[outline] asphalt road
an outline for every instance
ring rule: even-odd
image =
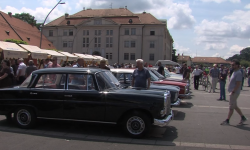
[[[36,128],[28,130],[18,129],[13,123],[9,123],[6,121],[4,116],[0,116],[0,150],[15,149],[29,150],[42,149],[49,149],[53,150],[58,149],[62,150],[67,149],[120,149],[141,149],[146,150],[157,149],[182,150],[217,149],[250,149],[250,120],[243,125],[238,126],[240,119],[239,115],[235,112],[230,122],[231,126],[221,126],[220,123],[225,120],[228,112],[228,101],[218,101],[219,96],[219,90],[217,90],[218,93],[209,93],[199,90],[192,90],[192,98],[183,100],[181,106],[172,108],[175,112],[175,119],[168,125],[170,126],[164,128],[154,127],[144,139],[132,139],[123,135],[119,128],[113,125],[95,124],[76,122],[40,120]],[[238,104],[241,108],[246,117],[250,119],[250,87],[244,87],[238,100]]]

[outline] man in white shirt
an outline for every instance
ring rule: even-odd
[[[198,90],[199,85],[199,81],[200,75],[201,75],[203,71],[197,67],[199,66],[197,64],[196,67],[193,71],[192,73],[194,77],[194,89]]]
[[[175,67],[176,73],[176,74],[180,74],[180,67],[178,65]]]
[[[17,79],[17,83],[18,85],[22,84],[25,79],[26,79],[25,75],[26,69],[27,68],[25,64],[23,62],[23,58],[21,58],[18,60],[19,66],[18,67],[16,79]]]

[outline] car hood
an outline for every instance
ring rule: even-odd
[[[185,86],[188,84],[183,82],[169,81],[164,81],[160,80],[162,81],[153,81],[153,83],[158,84],[164,84],[178,86]]]
[[[175,92],[179,92],[180,90],[178,86],[169,85],[165,85],[151,84],[150,87],[150,89],[155,90],[166,90]]]
[[[140,95],[144,95],[151,96],[149,95],[154,96],[160,96],[160,97],[164,96],[164,95],[166,91],[158,90],[159,91],[153,90],[149,90],[151,89],[147,90],[141,89],[142,90],[138,89],[126,88],[128,89],[116,89],[109,92],[115,92],[125,94],[129,94],[133,95],[135,94]]]

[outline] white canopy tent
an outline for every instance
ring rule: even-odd
[[[54,59],[52,58],[57,57],[57,60],[60,61],[66,61],[67,60],[67,56],[64,55],[53,50],[41,49],[43,51],[49,55],[51,55],[51,59]]]
[[[33,59],[47,59],[48,54],[38,47],[37,46],[29,45],[19,44],[19,45],[31,53],[32,60]]]
[[[71,54],[67,52],[60,52],[62,51],[58,52],[66,56],[67,56],[67,60],[70,61],[75,61],[80,57],[78,57],[75,55]]]
[[[93,59],[94,58],[90,57],[91,55],[88,56],[88,55],[77,53],[75,53],[73,54],[79,57],[84,59],[84,61],[92,61]]]
[[[0,52],[3,52],[4,59],[8,58],[12,58],[16,59],[21,58],[28,58],[28,52],[16,44],[15,43],[7,42],[0,41]]]

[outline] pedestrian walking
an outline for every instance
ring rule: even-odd
[[[142,88],[149,89],[150,85],[150,74],[148,70],[144,67],[143,66],[143,60],[141,59],[137,59],[136,61],[137,67],[134,71],[132,75],[132,87]]]
[[[217,68],[217,64],[214,64],[212,69],[210,71],[210,75],[212,78],[212,84],[211,88],[209,92],[211,92],[212,89],[214,94],[215,93],[215,89],[218,81],[219,75],[219,69]]]
[[[164,76],[165,76],[164,68],[161,63],[162,62],[158,62],[158,68],[157,72]]]
[[[17,74],[16,78],[18,86],[19,85],[23,83],[23,82],[26,78],[25,74],[27,66],[25,65],[23,61],[24,61],[23,58],[21,58],[18,60],[19,66],[18,67]]]
[[[8,60],[2,60],[1,65],[2,63],[2,68],[0,72],[0,88],[4,88],[12,86],[12,79],[13,75],[11,74],[10,63]]]
[[[185,80],[189,79],[190,73],[189,75],[190,71],[187,67],[187,64],[184,63],[181,69],[180,68],[180,73],[183,74],[183,80]]]
[[[197,64],[196,67],[193,71],[192,74],[194,77],[194,89],[198,90],[199,86],[199,81],[200,75],[201,75],[203,71],[201,69],[200,70],[198,65]]]
[[[238,107],[237,102],[237,98],[239,97],[241,89],[240,88],[242,80],[242,74],[240,70],[240,62],[237,60],[233,60],[232,66],[234,70],[233,74],[232,74],[228,88],[228,92],[230,93],[229,110],[228,116],[226,120],[221,123],[221,125],[229,125],[229,122],[232,115],[235,109],[240,116],[241,116],[241,120],[239,124],[243,124],[247,119],[243,114],[240,108]]]
[[[79,68],[84,67],[84,59],[82,58],[78,58],[76,63],[74,63],[76,64],[72,66],[75,68]]]
[[[33,71],[37,70],[37,68],[34,64],[33,60],[29,60],[29,66],[27,67],[25,73],[26,71],[26,79]]]
[[[247,72],[248,78],[248,87],[250,87],[250,67],[248,67],[248,74]]]
[[[223,64],[219,65],[221,66],[221,69],[219,77],[220,87],[220,96],[219,100],[226,100],[225,88],[227,75],[227,70],[225,69]]]

